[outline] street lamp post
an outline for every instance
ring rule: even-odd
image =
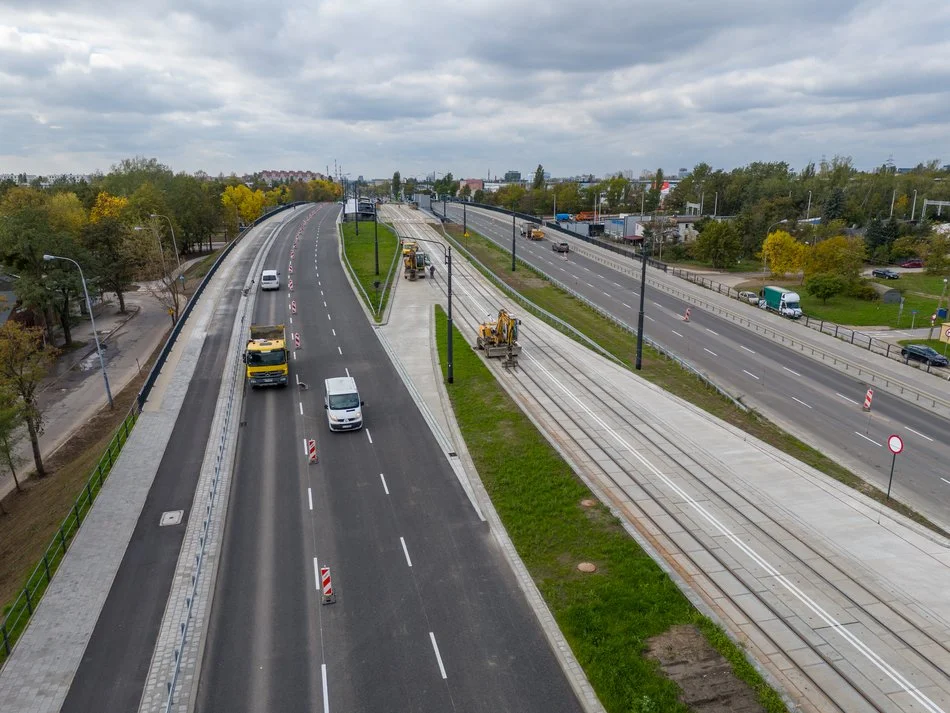
[[[449,384],[454,383],[453,350],[453,327],[452,304],[452,260],[451,245],[447,246],[437,241],[419,238],[413,238],[414,240],[433,244],[439,247],[443,252],[445,261],[447,265],[447,297],[448,301],[447,322],[447,380]]]
[[[83,273],[81,267],[78,262],[70,258],[66,257],[44,254],[43,257],[44,261],[61,260],[70,262],[78,268],[84,293],[86,304],[90,317],[93,334],[104,380],[106,392],[110,409],[114,409],[114,405],[103,356],[95,325],[92,307]]]
[[[374,249],[375,271],[375,275],[379,276],[379,264],[378,241],[378,206],[374,205]]]
[[[644,237],[641,247],[641,272],[640,295],[637,336],[636,353],[635,366],[636,370],[641,370],[642,362],[643,331],[644,321],[645,292],[646,262],[647,264],[646,247],[646,238]]]
[[[359,219],[360,215],[359,200],[359,185],[357,181],[354,188],[355,202],[354,208],[355,210],[354,214],[355,220],[355,234],[358,238],[359,234]]]
[[[181,274],[181,265],[180,256],[177,247],[177,243],[175,237],[172,223],[168,217],[164,215],[158,214],[150,214],[150,218],[163,218],[167,221],[169,225],[176,257],[177,262],[179,271]]]
[[[466,203],[463,202],[463,237],[468,237],[467,228],[467,222]]]

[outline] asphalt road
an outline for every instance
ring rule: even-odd
[[[885,442],[890,434],[899,434],[904,441],[904,451],[897,459],[892,494],[938,522],[950,524],[950,446],[947,442],[950,422],[907,401],[882,392],[875,393],[870,415],[861,409],[868,385],[718,316],[693,308],[688,324],[682,318],[688,303],[660,290],[649,290],[646,295],[644,333],[701,369],[733,394],[741,394],[745,403],[756,406],[772,420],[837,461],[886,487],[892,459]],[[637,323],[640,293],[639,281],[572,252],[566,257],[552,251],[550,240],[530,241],[517,234],[516,254],[540,271],[564,283],[611,314],[633,326]],[[510,251],[512,236],[511,217],[473,209],[466,211],[468,226]],[[462,206],[448,204],[448,217],[461,224]],[[433,204],[440,213],[443,205]]]
[[[295,291],[260,294],[254,320],[285,323],[301,335],[302,348],[291,363],[291,387],[246,392],[237,462],[197,700],[197,711],[537,711],[577,711],[581,710],[487,525],[478,520],[452,470],[376,338],[340,267],[335,234],[336,205],[321,206],[295,249]],[[322,380],[348,374],[356,378],[365,405],[363,431],[330,434],[323,409]],[[285,272],[295,229],[289,229],[275,241],[269,262]],[[322,605],[315,571],[321,565],[330,565],[337,602]],[[320,463],[309,466],[303,450],[305,438],[316,438]],[[296,299],[298,314],[289,315],[289,298]],[[310,388],[295,387],[298,379]]]
[[[62,713],[85,713],[89,711],[134,712],[138,709],[190,512],[217,400],[241,284],[237,283],[227,288],[210,323],[202,351],[174,429],[126,552],[64,703]],[[184,519],[178,526],[158,527],[162,512],[183,509]],[[250,253],[240,259],[236,274],[246,274],[254,255]]]

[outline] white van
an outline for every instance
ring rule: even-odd
[[[361,408],[364,404],[360,399],[355,380],[351,377],[337,377],[325,380],[325,408],[327,412],[328,424],[331,431],[356,430],[362,428],[363,422]]]
[[[280,285],[279,274],[277,270],[263,270],[261,278],[261,290],[280,290]]]

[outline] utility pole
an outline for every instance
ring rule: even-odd
[[[646,238],[644,237],[641,246],[641,268],[640,299],[638,319],[636,353],[635,366],[636,370],[641,370],[642,364],[643,331],[644,319],[645,293],[646,262],[647,260],[646,253]],[[651,227],[651,240],[655,229],[655,225]]]
[[[809,220],[810,216],[810,207],[812,195],[812,191],[810,189],[808,192],[808,201],[806,211],[806,221]]]
[[[890,206],[890,212],[889,219],[893,219],[894,202],[895,204],[896,194],[896,189],[894,189],[892,195],[892,200]]]
[[[379,266],[378,239],[378,221],[377,206],[374,204],[374,249],[375,271],[376,276],[380,275]]]
[[[715,218],[717,216],[718,212],[718,190],[715,194],[714,209],[713,217]]]
[[[447,377],[450,384],[454,382],[453,359],[453,339],[454,335],[452,311],[452,267],[451,246],[447,246],[448,282],[448,317],[447,315],[448,327],[447,358]]]
[[[355,201],[354,209],[355,225],[355,234],[358,238],[359,234],[359,186],[357,182],[354,189]]]
[[[516,218],[514,214],[512,214],[512,265],[511,269],[513,273],[516,269]]]

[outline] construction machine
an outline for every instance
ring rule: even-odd
[[[506,367],[516,365],[516,357],[522,352],[517,340],[518,336],[518,330],[521,320],[510,314],[506,309],[502,308],[499,312],[496,320],[483,322],[478,326],[477,347],[485,351],[487,358],[504,357],[506,361],[502,362]]]
[[[426,276],[426,270],[431,261],[425,252],[419,250],[417,243],[411,240],[404,240],[402,244],[403,249],[404,277],[412,281]]]

